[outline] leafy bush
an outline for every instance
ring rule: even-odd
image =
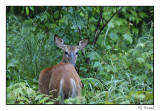
[[[56,100],[51,99],[51,96],[43,95],[45,94],[40,94],[36,91],[35,90],[34,88],[29,88],[31,87],[27,85],[29,84],[22,82],[18,83],[15,83],[17,84],[11,85],[11,86],[7,88],[7,104],[54,104]]]
[[[14,7],[12,6],[7,8],[7,19],[6,23],[7,27],[7,67],[6,71],[7,87],[7,104],[52,104],[60,98],[53,99],[49,96],[39,94],[38,89],[38,79],[40,71],[45,68],[56,64],[60,62],[62,57],[62,51],[57,48],[54,43],[54,35],[59,35],[64,39],[66,44],[76,44],[81,38],[89,38],[90,40],[86,50],[80,51],[77,62],[77,70],[83,83],[82,94],[82,98],[69,98],[64,102],[67,104],[153,104],[153,63],[153,32],[154,16],[153,7],[75,7],[30,7],[32,6]]]

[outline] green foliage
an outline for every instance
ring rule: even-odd
[[[75,98],[69,98],[64,101],[65,104],[86,104],[86,102],[85,97],[77,97]]]
[[[33,98],[36,94],[35,90],[34,90],[31,88],[27,87],[27,84],[25,83],[18,83],[16,84],[15,84],[7,88],[7,104],[18,104],[16,103],[21,104],[31,104],[33,99]]]
[[[132,38],[129,33],[125,33],[127,34],[124,34],[124,39],[127,40],[131,45],[133,40],[132,39]]]
[[[31,88],[31,87],[27,85],[29,84],[22,82],[21,82],[10,86],[11,87],[7,87],[7,104],[54,104],[56,100],[51,99],[51,96],[43,95],[45,94],[39,94],[36,90],[35,92],[35,88]]]
[[[38,79],[40,71],[45,68],[52,66],[60,62],[62,57],[62,51],[57,48],[54,43],[54,35],[59,35],[64,39],[66,44],[70,44],[75,45],[81,39],[86,38],[90,38],[89,44],[86,49],[85,49],[79,53],[77,63],[79,74],[83,83],[82,93],[82,97],[72,98],[65,99],[65,104],[153,104],[153,49],[153,32],[154,16],[153,7],[123,7],[119,14],[115,12],[122,7],[47,7],[42,6],[38,7],[29,6],[17,7],[12,6],[7,8],[7,19],[6,23],[7,37],[7,65],[6,69],[7,91],[7,104],[52,104],[60,98],[52,99],[50,96],[39,94],[38,89]],[[95,45],[92,45],[98,31],[99,34]],[[111,19],[102,31],[101,29],[111,17]],[[86,62],[89,57],[89,64]],[[112,15],[116,13],[115,16]],[[101,15],[102,10],[102,17]]]
[[[103,89],[103,85],[99,80],[92,78],[82,78],[81,80],[84,85],[84,89],[91,90],[95,89],[96,90],[102,90]]]
[[[127,98],[131,100],[130,101],[134,104],[140,104],[138,103],[143,104],[148,104],[148,102],[152,102],[153,98],[153,96],[150,92],[144,91],[134,91],[130,92],[130,93]]]

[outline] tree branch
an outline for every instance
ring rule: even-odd
[[[95,45],[97,41],[99,36],[105,27],[110,21],[114,16],[122,10],[123,6],[111,16],[110,19],[107,20],[100,30],[97,30],[100,28],[96,28],[96,31],[95,36],[93,41],[93,45]],[[100,21],[99,20],[99,22],[100,22]],[[98,25],[97,24],[97,26],[98,26]]]
[[[109,20],[106,21],[106,22],[102,27],[100,31],[100,34],[101,32],[104,28],[110,21],[113,17],[121,11],[124,6],[123,6],[111,16]]]
[[[93,44],[94,46],[97,40],[97,34],[99,33],[100,23],[102,18],[103,8],[102,6],[100,13],[100,16],[98,22],[97,21],[97,26],[95,32],[95,36],[93,40]]]

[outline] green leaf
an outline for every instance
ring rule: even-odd
[[[140,18],[136,17],[136,24],[137,24],[142,20]]]
[[[144,94],[141,94],[137,95],[137,98],[142,99],[146,98],[145,97],[145,95]]]
[[[121,102],[118,104],[130,104],[130,101],[126,100],[126,101]]]
[[[28,7],[34,12],[34,7],[32,6]]]
[[[150,64],[146,63],[145,62],[145,66],[153,72],[153,68]]]
[[[136,47],[136,48],[140,47],[144,48],[146,45],[147,44],[141,42],[137,44]]]
[[[81,22],[77,22],[77,25],[80,30],[82,29],[82,25]]]
[[[108,25],[110,28],[114,28],[115,27],[113,22],[109,22]]]
[[[26,8],[26,14],[29,15],[29,9],[27,5]]]
[[[113,71],[113,70],[111,65],[107,65],[104,67],[107,71],[108,72]]]
[[[92,17],[88,20],[91,22],[97,22],[97,20],[93,17]]]
[[[136,34],[138,34],[139,30],[138,28],[133,28],[132,31]]]
[[[11,67],[15,67],[19,61],[18,60],[13,58],[14,59],[8,60],[7,67],[7,68]]]
[[[92,88],[93,87],[97,89],[103,89],[103,85],[98,79],[90,78],[83,78],[81,79],[82,81],[86,86],[84,87],[88,87],[87,88],[89,87]]]
[[[41,94],[41,95],[36,96],[35,100],[41,99],[44,95],[45,94]]]
[[[19,104],[26,104],[24,102],[20,101]]]
[[[39,103],[43,103],[48,100],[50,99],[47,97],[43,98]]]
[[[127,97],[127,98],[132,99],[130,98],[134,99],[132,98],[137,99],[146,100],[153,99],[153,94],[149,92],[145,91],[131,91]]]
[[[17,100],[22,102],[23,101],[29,101],[28,98],[27,98],[23,96],[19,97],[18,96]],[[22,104],[24,104],[23,102]],[[21,103],[20,102],[20,104],[21,104]]]
[[[50,101],[48,102],[44,103],[46,104],[54,104],[54,102]]]
[[[112,47],[108,45],[107,46],[106,48],[109,50],[113,48]]]
[[[143,12],[139,12],[139,15],[141,18],[148,17],[147,13]]]
[[[8,92],[7,90],[7,104],[15,104],[16,102],[16,98],[17,100],[16,94],[15,96],[12,92]]]
[[[59,11],[58,10],[54,12],[54,17],[57,18],[58,18],[59,14]]]
[[[131,45],[133,41],[131,35],[128,33],[127,33],[123,35],[125,40],[127,40]]]
[[[95,68],[96,67],[100,67],[101,65],[102,64],[98,61],[99,62],[95,62],[93,66]]]
[[[69,11],[72,15],[73,13],[73,9],[74,8],[70,7]]]
[[[106,101],[105,104],[114,104],[112,102]]]
[[[142,58],[137,58],[137,60],[140,64],[145,62],[146,61]]]
[[[101,60],[102,59],[100,55],[96,52],[92,52],[87,56],[92,60]]]
[[[115,41],[119,38],[118,37],[115,33],[111,32],[110,34],[110,38],[114,41]]]

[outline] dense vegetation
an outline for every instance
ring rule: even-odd
[[[49,96],[40,94],[38,88],[38,79],[40,71],[45,68],[52,66],[60,62],[62,57],[62,51],[54,45],[54,35],[58,35],[64,39],[66,44],[71,44],[75,45],[81,38],[88,38],[90,39],[88,47],[79,53],[76,68],[83,83],[82,96],[81,98],[70,98],[65,100],[65,104],[153,104],[153,62],[153,24],[154,12],[153,7],[42,7],[25,6],[21,7],[6,7],[7,15],[7,19],[6,23],[7,29],[7,67],[6,71],[7,97],[7,104],[53,104],[55,100],[60,98],[53,99]]]

